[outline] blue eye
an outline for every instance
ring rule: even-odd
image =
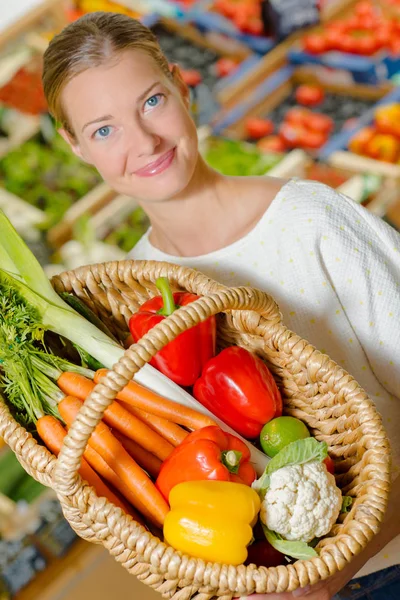
[[[154,95],[147,100],[146,99],[145,105],[150,108],[154,108],[159,105],[160,102],[163,96],[163,94],[159,93]]]
[[[100,128],[94,133],[94,137],[98,139],[105,139],[110,136],[111,131],[111,127],[109,126],[104,126]]]

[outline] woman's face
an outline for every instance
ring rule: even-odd
[[[188,90],[175,70],[173,80],[168,78],[149,55],[139,50],[129,50],[115,57],[107,64],[86,70],[72,79],[66,86],[62,94],[63,105],[76,139],[71,141],[63,130],[59,131],[70,144],[74,152],[88,163],[93,164],[107,183],[118,192],[146,201],[162,201],[175,197],[186,188],[194,173],[198,157],[196,127],[188,112],[189,102]]]

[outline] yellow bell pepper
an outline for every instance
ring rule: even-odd
[[[256,522],[260,507],[260,499],[257,493],[251,488],[243,484],[232,482],[208,480],[179,483],[173,488],[169,496],[170,510],[166,517],[164,524],[164,539],[173,548],[191,556],[212,562],[234,565],[241,565],[247,558],[247,548],[253,537],[252,527]]]

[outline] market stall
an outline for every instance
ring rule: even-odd
[[[140,19],[153,30],[170,63],[178,64],[191,95],[191,110],[197,126],[201,155],[216,171],[233,176],[270,176],[316,180],[335,188],[400,230],[400,87],[399,3],[386,1],[380,4],[350,0],[304,2],[304,21],[294,19],[292,2],[249,0],[151,0],[14,0],[0,5],[0,208],[49,276],[53,276],[65,302],[103,330],[91,338],[94,347],[103,334],[129,347],[133,329],[128,327],[129,317],[155,289],[155,279],[146,272],[116,283],[116,291],[108,290],[115,273],[105,272],[95,277],[82,275],[80,281],[57,280],[58,273],[88,264],[123,260],[149,227],[149,220],[134,198],[115,193],[94,169],[71,153],[49,114],[41,85],[43,53],[52,37],[69,22],[96,10],[117,11]],[[25,406],[15,403],[21,438],[38,441],[39,453],[32,464],[7,428],[13,454],[4,443],[0,448],[0,600],[49,600],[87,597],[88,590],[97,585],[97,600],[109,598],[111,578],[120,577],[121,596],[134,588],[141,599],[160,596],[120,569],[101,546],[101,535],[92,521],[92,505],[100,507],[113,552],[122,563],[132,550],[126,540],[136,534],[132,524],[136,518],[146,533],[140,532],[143,554],[132,560],[132,571],[153,588],[186,586],[183,575],[172,584],[157,562],[154,573],[148,572],[150,534],[160,535],[163,520],[139,501],[105,471],[93,469],[100,483],[109,485],[112,501],[100,506],[97,496],[79,483],[61,499],[46,487],[54,478],[56,452],[47,442],[48,453]],[[148,396],[131,411],[151,437],[143,452],[135,437],[126,445],[127,432],[122,432],[124,453],[136,459],[153,486],[175,446],[200,424],[215,425],[204,396],[201,403],[186,391],[193,383],[174,381],[187,404],[186,420],[176,420],[168,400],[157,413]],[[218,320],[221,346],[239,343],[260,354],[280,387],[293,417],[303,414],[304,405],[290,404],[292,386],[298,386],[298,375],[291,373],[295,358],[263,350],[255,320],[244,323],[244,329],[225,315]],[[55,327],[43,347],[40,381],[48,377],[52,362],[44,357],[49,346],[58,360],[70,360],[91,390],[100,364],[112,368],[85,348],[77,348],[77,340],[61,341],[67,332]],[[342,461],[342,455],[352,452],[335,429],[337,439],[332,452],[319,448],[322,462],[336,460],[338,479],[357,501],[363,502],[353,477],[357,469],[369,468],[354,461],[355,469],[347,473],[351,461]],[[337,512],[332,517],[334,536],[340,536],[354,500],[335,487]],[[237,423],[230,423],[232,435],[244,436],[239,454],[254,453],[262,464],[267,453],[261,442],[253,446]],[[269,531],[275,552],[267,566],[287,567],[281,556],[289,556],[290,566],[300,556],[279,545],[282,540]],[[325,439],[310,414],[305,416],[308,429],[292,441]],[[122,534],[114,528],[116,504],[133,515]],[[4,380],[3,356],[0,360],[1,393],[10,399],[15,393],[9,372]],[[87,514],[80,531],[72,517],[76,492]],[[240,296],[243,307],[274,312],[265,298],[255,307]],[[301,548],[306,560],[314,556],[311,537]],[[184,552],[188,549],[171,535],[170,545]],[[225,298],[216,299],[228,314],[232,307]],[[276,402],[268,420],[279,418],[279,408]],[[172,276],[174,290],[186,287]],[[359,443],[359,430],[353,428],[354,444]],[[293,380],[283,381],[285,368]],[[327,404],[327,419],[335,419]],[[44,339],[37,333],[36,348]],[[154,541],[154,549],[161,554],[163,550]],[[260,530],[253,531],[259,543]],[[339,418],[352,420],[343,412]],[[224,415],[217,414],[219,425]]]

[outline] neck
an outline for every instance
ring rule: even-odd
[[[238,214],[238,193],[233,194],[234,179],[224,176],[211,169],[200,157],[194,174],[187,188],[178,196],[165,202],[146,204],[144,208],[150,218],[152,229],[150,236],[151,243],[160,250],[169,254],[183,256],[194,256],[209,253],[230,243],[236,224],[241,222]],[[232,217],[229,224],[234,226],[229,229],[226,217],[228,208]]]

